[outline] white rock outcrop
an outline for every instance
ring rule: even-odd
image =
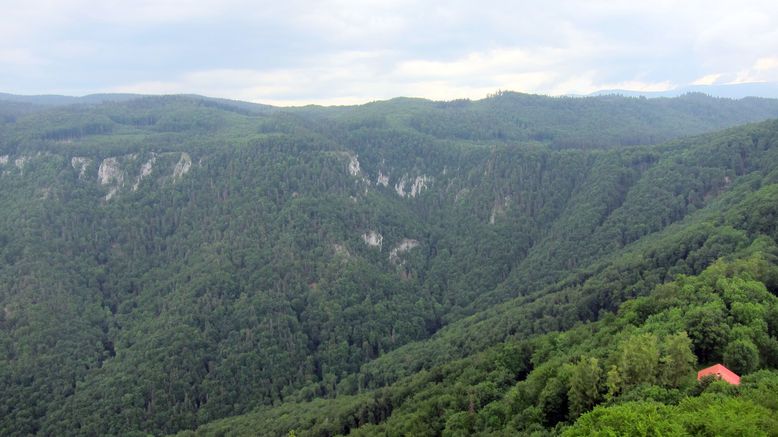
[[[406,179],[407,178],[403,177],[395,185],[395,190],[400,197],[405,197],[406,193],[405,192]]]
[[[98,171],[98,180],[101,185],[113,185],[103,199],[107,201],[116,195],[124,182],[124,173],[121,168],[118,157],[110,157],[104,159],[100,164]]]
[[[190,156],[187,152],[182,152],[181,156],[174,169],[173,173],[173,177],[174,181],[180,179],[184,175],[188,173],[192,165],[192,161]]]
[[[142,180],[146,177],[150,175],[152,171],[154,163],[156,162],[157,157],[155,153],[152,153],[151,158],[147,161],[141,166],[140,172],[132,188],[133,191],[137,191]]]
[[[119,189],[119,187],[117,186],[111,188],[104,198],[104,200],[108,201],[118,193]]]
[[[71,157],[71,166],[75,169],[79,171],[79,179],[83,178],[85,174],[87,168],[92,161],[90,158],[84,157]]]
[[[424,189],[428,188],[428,186],[432,181],[432,177],[425,175],[417,176],[415,179],[409,179],[405,174],[395,186],[395,190],[400,197],[415,197],[421,193]]]
[[[367,232],[362,235],[363,240],[368,246],[382,248],[383,237],[380,233],[371,230]]]
[[[360,164],[358,160],[358,156],[356,155],[351,155],[350,153],[349,158],[349,164],[348,168],[350,175],[355,176],[359,175],[360,171]]]
[[[23,169],[26,164],[30,159],[30,157],[28,156],[20,156],[14,160],[14,164],[18,169],[23,170]]]
[[[389,185],[389,177],[388,175],[384,175],[382,171],[379,170],[379,172],[376,181],[376,185],[383,185],[384,187],[388,187]]]
[[[428,183],[431,182],[431,178],[425,175],[417,176],[412,185],[410,193],[409,192],[410,197],[415,197],[420,194],[422,190],[428,188]]]
[[[396,264],[399,260],[399,255],[410,250],[419,246],[420,244],[417,240],[411,239],[403,239],[399,244],[392,249],[389,254],[389,262]]]
[[[0,157],[0,165],[5,165],[8,163],[9,159],[9,155],[3,155],[1,156]]]
[[[104,159],[101,163],[98,169],[98,179],[101,185],[107,185],[113,183],[115,183],[119,185],[123,183],[124,176],[117,157],[110,157]]]

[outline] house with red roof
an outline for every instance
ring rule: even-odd
[[[738,385],[740,384],[740,377],[736,374],[721,364],[717,364],[710,367],[703,369],[699,371],[697,376],[697,380],[699,380],[706,376],[711,375],[715,375],[719,379],[723,380],[729,383],[729,384]]]

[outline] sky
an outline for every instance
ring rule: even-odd
[[[285,106],[309,104],[353,104],[402,96],[447,100],[462,98],[478,99],[500,90],[556,95],[585,94],[605,89],[663,91],[693,84],[717,84],[778,81],[778,0],[637,1],[597,0],[490,1],[322,0],[317,1],[173,0],[0,0],[0,93],[80,95],[109,92],[157,94],[190,93]]]

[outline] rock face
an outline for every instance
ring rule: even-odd
[[[174,181],[178,180],[190,170],[192,165],[192,161],[190,156],[187,152],[182,152],[179,160],[174,169],[173,174],[173,179]]]
[[[359,175],[360,171],[360,164],[358,160],[358,156],[356,155],[349,155],[349,167],[348,167],[350,175],[355,176]]]
[[[101,159],[85,156],[69,156],[70,165],[78,174],[78,178],[85,183],[95,183],[94,175],[89,173],[92,166],[97,167],[96,183],[103,187],[106,193],[103,197],[104,202],[110,200],[125,189],[131,189],[136,192],[144,180],[157,174],[159,182],[177,182],[192,169],[193,162],[191,156],[185,152],[148,152],[143,154],[137,153],[106,157]],[[5,167],[3,173],[8,175],[10,166],[15,166],[23,174],[31,162],[36,162],[51,155],[47,153],[38,153],[34,155],[23,155],[13,156],[8,154],[0,155],[0,166]],[[166,164],[163,168],[158,168],[163,159]],[[61,159],[68,159],[65,155]]]
[[[132,188],[133,191],[137,191],[140,184],[143,179],[151,174],[153,167],[157,157],[153,152],[151,158],[141,166],[140,172]],[[191,160],[190,163],[191,166]]]
[[[124,175],[119,164],[118,158],[114,157],[110,157],[103,160],[100,165],[98,171],[98,180],[101,185],[105,185],[114,184],[104,198],[107,202],[109,200],[117,194],[124,181]]]
[[[428,188],[428,182],[431,182],[431,178],[425,175],[417,176],[413,183],[411,187],[411,192],[409,193],[410,197],[415,197],[420,194],[422,190]]]
[[[371,230],[367,232],[362,235],[363,240],[368,246],[381,248],[382,246],[383,237],[380,233]]]
[[[14,159],[14,164],[18,169],[23,170],[24,167],[26,163],[30,160],[30,156],[19,156],[21,157]]]
[[[120,167],[118,159],[115,157],[110,157],[103,160],[100,165],[98,171],[98,179],[101,185],[107,185],[114,182],[120,185],[123,181],[124,177]]]
[[[156,155],[153,155],[151,159],[142,165],[141,169],[140,178],[143,178],[151,174],[152,169],[153,165],[156,160]]]
[[[389,185],[389,175],[384,175],[380,169],[377,177],[376,184],[377,185],[383,185],[384,187],[388,187]]]
[[[432,182],[432,178],[426,175],[417,176],[415,179],[411,179],[405,174],[395,186],[395,190],[399,196],[403,197],[407,196],[413,198],[420,194],[424,189],[428,188],[428,184]],[[409,184],[408,191],[406,191],[406,188]]]
[[[91,164],[92,160],[86,157],[71,157],[71,166],[75,169],[79,171],[79,179],[82,179],[84,177],[87,167]]]
[[[389,254],[389,261],[394,264],[397,264],[400,259],[399,255],[412,249],[418,247],[420,243],[416,240],[412,239],[403,239],[400,243],[391,250]]]
[[[406,194],[405,189],[406,181],[404,176],[396,185],[395,183],[395,190],[400,197],[405,197]]]

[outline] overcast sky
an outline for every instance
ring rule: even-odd
[[[345,0],[339,1],[147,0],[123,1],[101,0],[0,0],[0,91],[21,94],[52,93],[78,95],[101,92],[193,93],[281,105],[357,103],[400,96],[412,96],[436,99],[481,98],[500,89],[558,95],[617,88],[650,91],[660,91],[690,84],[778,81],[778,1],[561,1],[463,1]]]

